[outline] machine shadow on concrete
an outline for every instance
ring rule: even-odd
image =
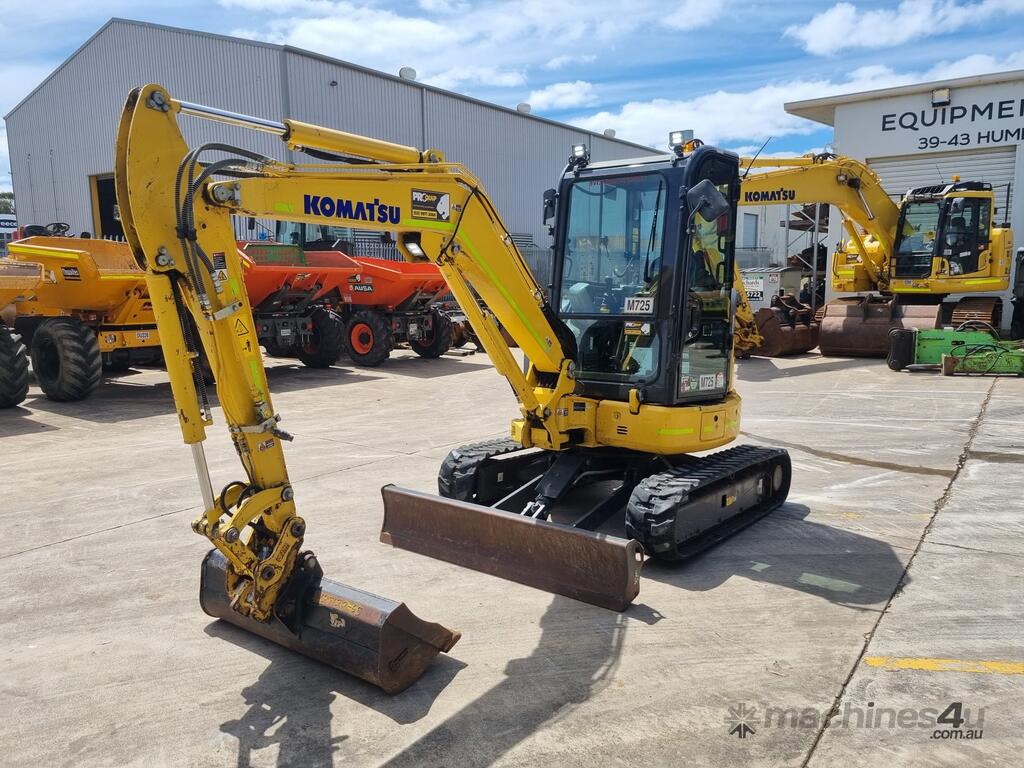
[[[737,377],[739,381],[754,382],[765,382],[845,370],[880,364],[883,361],[861,358],[832,358],[827,362],[822,362],[823,358],[819,354],[795,355],[786,360],[810,360],[806,364],[788,367],[779,367],[773,358],[753,357],[737,361]]]
[[[505,667],[505,679],[385,763],[388,768],[418,768],[429,765],[481,768],[492,765],[525,739],[606,688],[613,680],[630,621],[655,624],[662,617],[645,605],[634,605],[622,614],[581,603],[563,596],[555,596],[539,623],[542,634],[536,647],[528,657],[510,660]]]
[[[55,431],[60,428],[37,421],[30,418],[33,413],[33,409],[27,406],[31,403],[27,402],[21,405],[0,410],[0,438],[13,436]]]
[[[401,694],[390,696],[370,684],[258,637],[223,621],[214,621],[204,629],[205,633],[266,657],[270,663],[255,682],[242,689],[241,694],[248,709],[239,719],[222,723],[219,730],[238,739],[238,768],[266,762],[255,753],[277,744],[279,766],[329,767],[335,765],[335,756],[347,738],[345,723],[333,724],[331,706],[337,694],[383,714],[399,724],[412,723],[425,716],[440,693],[466,665],[457,659],[443,654],[438,656],[422,678]]]
[[[58,402],[50,400],[37,390],[33,390],[20,408],[10,409],[10,413],[40,411],[58,414],[96,423],[117,423],[174,412],[173,398],[169,382],[137,380],[145,370],[132,369],[125,372],[106,374],[98,387],[87,399],[73,402]],[[308,369],[300,364],[290,364],[267,367],[267,376],[272,396],[293,391],[301,391],[383,378],[359,369],[357,374],[348,369],[335,367],[323,370]],[[212,405],[218,405],[214,384],[209,384],[207,391]],[[0,420],[0,434],[5,434],[4,422]],[[34,430],[27,428],[21,432]]]
[[[480,357],[487,362],[470,362],[464,358],[441,357],[433,359],[422,358],[413,353],[391,357],[380,366],[379,370],[395,375],[423,379],[431,379],[491,368],[491,364],[484,353],[480,353]],[[342,365],[347,361],[343,360]]]
[[[805,505],[789,502],[724,542],[683,563],[668,563],[651,560],[644,564],[641,578],[663,582],[685,590],[704,591],[716,588],[734,576],[777,585],[820,597],[838,605],[874,610],[886,603],[904,578],[905,566],[889,544],[855,532],[807,520],[810,510]]]

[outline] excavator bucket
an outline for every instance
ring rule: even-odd
[[[387,485],[382,490],[385,512],[380,541],[397,547],[616,611],[626,610],[638,593],[642,553],[638,542],[570,527],[500,510]]]
[[[316,579],[299,599],[299,619],[296,633],[275,617],[269,622],[262,622],[242,615],[233,609],[227,589],[227,560],[217,550],[211,550],[203,561],[199,602],[208,615],[227,621],[266,639],[374,684],[390,694],[401,692],[420,677],[438,653],[450,651],[461,635],[435,623],[422,621],[403,604],[323,578]]]
[[[866,296],[835,300],[826,305],[820,328],[819,345],[822,354],[829,356],[868,357],[886,357],[889,351],[889,332],[893,329],[907,328],[932,329],[939,327],[941,305],[902,305],[895,299]]]
[[[773,308],[761,308],[755,315],[755,321],[763,342],[752,354],[769,357],[778,357],[806,353],[818,345],[818,325],[815,321],[790,323],[780,317],[780,312]]]

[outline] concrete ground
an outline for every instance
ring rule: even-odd
[[[613,765],[762,766],[1018,765],[1024,742],[1018,722],[1024,703],[1024,522],[1024,380],[894,374],[882,362],[828,359],[754,360],[739,364],[745,441],[788,447],[794,460],[794,485],[786,507],[680,568],[645,565],[641,594],[631,610],[617,614],[378,544],[381,484],[391,482],[433,491],[438,463],[453,445],[504,434],[515,407],[507,386],[480,356],[426,361],[400,351],[381,369],[310,370],[275,361],[269,377],[284,427],[296,436],[286,451],[308,540],[330,577],[406,602],[419,616],[463,631],[460,643],[409,690],[395,697],[203,615],[197,604],[199,562],[207,547],[187,524],[201,510],[188,450],[182,446],[164,373],[150,370],[109,380],[87,403],[51,404],[35,388],[23,408],[0,412],[0,460],[4,469],[0,547],[0,763],[7,765],[366,766]],[[215,427],[206,446],[217,488],[240,474],[224,430]]]

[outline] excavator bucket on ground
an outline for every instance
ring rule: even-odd
[[[300,566],[308,573],[297,577],[304,584],[295,601],[297,616],[275,616],[270,622],[261,622],[245,616],[233,609],[227,587],[228,561],[216,550],[211,550],[204,560],[201,573],[200,602],[205,612],[280,645],[374,684],[390,694],[401,692],[418,679],[438,653],[449,651],[460,638],[460,633],[417,618],[404,604],[326,579],[311,555],[307,555]]]
[[[751,354],[769,357],[778,357],[806,353],[818,345],[819,326],[810,307],[800,302],[792,295],[773,296],[772,307],[758,309],[754,318],[763,343]]]
[[[385,511],[381,537],[383,543],[617,611],[625,611],[639,592],[639,578],[643,555],[638,542],[604,534],[557,524],[497,509],[387,485],[382,488]]]
[[[940,326],[941,304],[904,305],[896,298],[886,298],[875,296],[865,296],[840,299],[827,303],[821,323],[819,345],[821,354],[829,356],[872,357],[887,357],[889,350],[889,334],[891,330],[908,328],[933,329]]]

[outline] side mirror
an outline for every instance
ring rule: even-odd
[[[709,179],[705,179],[688,189],[685,196],[687,204],[690,210],[690,217],[700,214],[707,222],[716,220],[730,211],[730,204],[715,185]]]
[[[556,190],[552,188],[544,191],[543,196],[543,223],[545,224],[553,218],[555,213],[555,207],[557,196]]]
[[[250,215],[247,219],[247,230],[251,232],[256,229],[256,218]]]

